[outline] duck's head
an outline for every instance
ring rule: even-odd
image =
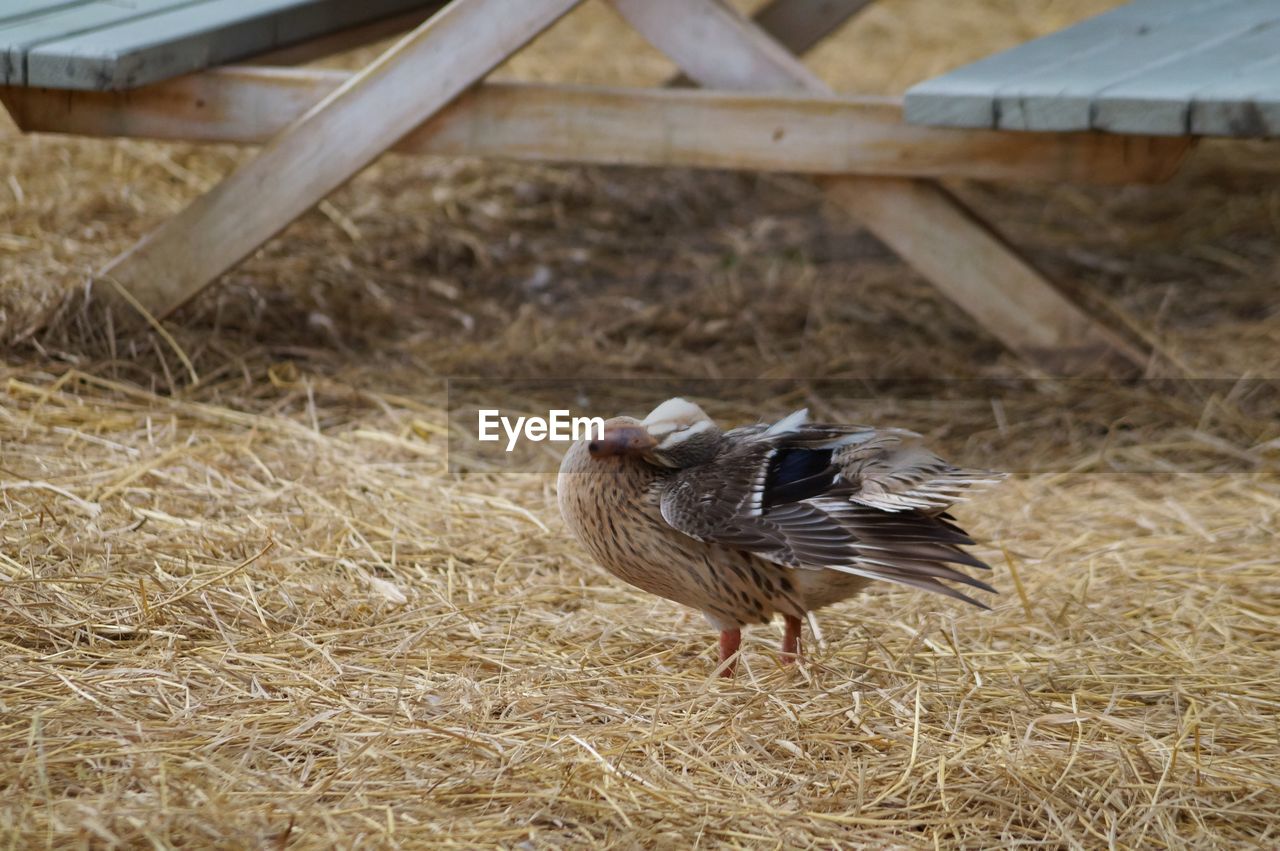
[[[723,433],[699,406],[681,398],[673,398],[661,404],[642,420],[626,417],[619,417],[606,421],[602,438],[589,442],[587,449],[591,457],[599,459],[615,457],[637,457],[649,463],[668,468],[683,468],[710,461],[719,450]]]

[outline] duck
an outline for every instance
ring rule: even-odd
[[[603,421],[603,429],[567,448],[557,476],[557,501],[566,526],[589,556],[612,576],[644,591],[700,611],[719,634],[719,676],[732,677],[740,654],[742,628],[783,617],[782,663],[800,662],[803,623],[816,611],[856,596],[872,581],[883,580],[952,597],[985,609],[989,606],[954,586],[994,593],[996,588],[959,568],[991,569],[964,548],[975,543],[949,512],[955,504],[1005,478],[1005,473],[954,466],[923,446],[921,435],[905,429],[811,422],[806,408],[777,420],[724,430],[698,405],[678,396],[661,403],[642,419],[622,415]]]

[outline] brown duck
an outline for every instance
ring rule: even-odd
[[[812,611],[853,596],[873,579],[888,580],[948,595],[984,607],[942,580],[994,592],[990,586],[952,566],[989,567],[960,548],[974,543],[945,511],[970,490],[998,482],[1005,474],[955,467],[919,445],[919,435],[905,430],[811,423],[803,409],[773,424],[758,424],[722,432],[699,406],[677,397],[661,404],[642,420],[622,416],[606,421],[602,438],[573,444],[562,461],[558,482],[559,506],[569,528],[593,558],[612,574],[641,589],[701,610],[720,635],[720,674],[732,676],[743,625],[769,622],[777,612],[785,618],[783,661],[799,659],[802,620]]]

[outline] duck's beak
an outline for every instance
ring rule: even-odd
[[[636,424],[606,425],[601,439],[590,441],[587,448],[590,455],[594,458],[600,458],[624,455],[639,455],[649,451],[657,445],[657,441],[643,426]]]

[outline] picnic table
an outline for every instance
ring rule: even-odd
[[[1140,370],[1148,355],[1067,297],[937,180],[945,178],[1125,183],[1162,181],[1175,172],[1201,127],[1262,131],[1274,126],[1274,101],[1259,97],[1256,84],[1278,68],[1266,53],[1280,3],[1275,0],[1145,0],[913,88],[903,99],[836,95],[797,58],[868,4],[871,0],[773,0],[749,20],[719,0],[608,0],[617,12],[702,88],[610,88],[487,82],[484,78],[581,0],[454,0],[450,2],[302,0],[0,0],[0,99],[22,131],[260,144],[257,155],[98,272],[94,287],[124,300],[156,324],[386,151],[639,166],[680,166],[808,173],[818,176],[832,206],[853,216],[1009,347],[1048,370],[1071,373],[1104,366]],[[404,30],[409,32],[356,74],[287,66]],[[1177,99],[1206,80],[1216,67],[1215,92],[1236,91],[1236,100]],[[1255,74],[1232,77],[1218,66],[1247,48]],[[1235,120],[1214,124],[1208,117],[1224,103],[1237,103]],[[1165,54],[1187,57],[1171,76]],[[1186,121],[1156,119],[1186,109]]]

